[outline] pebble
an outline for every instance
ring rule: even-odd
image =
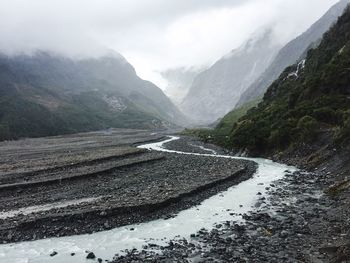
[[[95,259],[96,257],[94,253],[93,252],[89,252],[86,257],[88,259]]]

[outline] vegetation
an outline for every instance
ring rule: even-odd
[[[233,110],[223,117],[223,118],[218,124],[215,129],[215,136],[219,138],[220,137],[224,137],[228,136],[230,132],[232,132],[233,127],[236,122],[247,113],[247,111],[254,107],[256,107],[261,100],[261,98],[260,98],[250,102],[249,102],[236,109]]]
[[[35,101],[29,100],[27,94],[24,96],[14,95],[16,96],[5,96],[0,99],[0,140],[8,140],[17,139],[23,137],[38,137],[79,132],[106,129],[111,127],[124,128],[161,128],[164,123],[160,118],[157,118],[153,115],[135,109],[135,107],[131,106],[122,111],[112,111],[98,93],[89,92],[76,95],[69,101],[60,101],[60,105],[56,108],[50,109]]]
[[[330,187],[326,190],[326,193],[332,196],[335,196],[340,194],[341,193],[350,189],[350,180],[345,180],[339,183],[336,183],[336,184]]]
[[[213,139],[214,134],[212,129],[208,129],[200,128],[202,129],[196,128],[194,129],[185,129],[182,133],[182,135],[185,135],[197,137],[201,139],[202,141],[207,142],[211,142]]]
[[[306,60],[305,67],[296,77],[295,73],[298,65],[288,67],[281,75],[269,88],[264,96],[263,101],[255,108],[249,110],[245,116],[235,123],[228,139],[220,143],[230,147],[247,149],[253,154],[260,154],[273,153],[307,143],[311,144],[317,142],[322,134],[326,132],[332,134],[330,141],[339,145],[349,141],[350,134],[350,13],[349,7],[339,21],[326,34],[318,47],[309,51]]]
[[[118,57],[103,57],[99,59],[75,61],[46,53],[41,52],[32,56],[21,55],[10,57],[0,55],[0,140],[9,140],[24,137],[39,137],[112,128],[137,128],[142,129],[171,127],[180,120],[184,121],[182,115],[163,93],[153,84],[138,78],[133,68]]]
[[[232,131],[236,122],[247,113],[247,111],[254,107],[256,107],[261,100],[260,98],[245,104],[238,108],[233,110],[226,115],[222,118],[214,129],[186,129],[183,134],[197,137],[207,142],[211,142],[213,141],[218,144],[224,144],[227,140],[229,135]]]

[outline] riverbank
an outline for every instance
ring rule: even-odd
[[[185,210],[174,216],[139,224],[130,225],[88,235],[70,236],[4,245],[0,246],[0,258],[12,262],[23,260],[38,263],[42,262],[67,263],[85,262],[87,256],[96,256],[95,261],[99,262],[98,258],[111,262],[114,254],[118,252],[113,262],[347,262],[349,221],[349,210],[344,204],[348,192],[341,190],[347,187],[346,183],[329,189],[330,181],[334,179],[333,175],[323,168],[310,173],[301,171],[294,172],[294,168],[261,159],[254,159],[259,165],[258,171],[252,178],[226,190],[227,188],[198,205]],[[174,140],[164,145],[172,150],[203,154],[209,158],[219,158],[218,154],[226,154],[225,162],[230,160],[227,151],[191,138],[183,137],[178,140]],[[157,143],[144,147],[158,149]],[[154,154],[174,154],[169,152],[154,152]],[[184,154],[180,157],[187,158],[193,155]],[[332,190],[325,194],[324,189]],[[191,197],[184,200],[193,200]],[[162,210],[160,216],[164,215]]]
[[[347,182],[340,173],[338,178],[326,167],[314,167],[315,172],[307,172],[299,171],[289,174],[283,179],[265,187],[269,192],[268,198],[259,200],[251,213],[243,214],[244,223],[229,221],[217,224],[212,230],[203,230],[192,234],[190,239],[179,238],[173,240],[166,245],[160,246],[151,245],[141,250],[132,250],[126,251],[126,255],[116,255],[114,262],[212,262],[349,262],[350,258],[350,225],[349,192],[344,185]],[[211,147],[193,139],[187,138],[167,144],[172,149],[181,149],[186,144],[186,151],[193,152],[203,152],[199,146]],[[345,180],[343,184],[335,182],[341,178]],[[212,148],[217,149],[216,145]]]
[[[230,187],[250,178],[256,170],[256,164],[248,161],[169,153],[152,152],[142,149],[136,149],[132,145],[163,139],[163,134],[151,134],[144,131],[133,131],[126,141],[127,131],[120,133],[116,132],[109,134],[91,133],[76,136],[45,138],[43,144],[38,138],[24,142],[19,141],[2,145],[3,160],[13,160],[2,164],[2,173],[0,179],[0,243],[7,243],[97,232],[121,226],[145,222],[161,218],[170,218],[180,211],[199,204],[204,200]],[[16,161],[21,161],[27,169],[23,172],[23,167],[18,165]],[[22,145],[22,150],[20,154],[15,150]],[[35,148],[35,153],[32,145],[41,146]],[[69,144],[69,149],[64,148]],[[49,160],[55,160],[54,164]]]
[[[340,145],[336,146],[329,141],[331,135],[327,134],[320,142],[310,145],[306,144],[292,151],[287,151],[272,157],[273,159],[287,163],[297,165],[310,172],[315,175],[317,182],[309,187],[320,190],[323,198],[313,204],[306,204],[315,210],[321,206],[322,210],[319,215],[315,214],[310,223],[311,234],[307,240],[311,247],[304,252],[309,262],[350,262],[350,166],[349,145]]]

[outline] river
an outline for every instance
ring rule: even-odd
[[[122,250],[135,248],[139,249],[148,242],[161,244],[177,236],[189,238],[191,234],[196,232],[202,228],[211,229],[215,224],[229,220],[242,221],[240,214],[246,213],[253,210],[259,197],[266,196],[268,192],[264,189],[275,180],[282,179],[285,175],[285,171],[288,170],[294,172],[296,168],[277,163],[266,159],[254,158],[236,157],[225,155],[218,155],[212,149],[207,149],[208,154],[191,153],[169,150],[163,146],[170,141],[180,139],[172,135],[170,138],[160,142],[145,144],[137,147],[158,151],[205,156],[210,156],[214,158],[229,158],[249,160],[256,162],[258,165],[258,169],[252,178],[237,185],[204,201],[199,205],[183,211],[178,214],[173,218],[156,220],[140,224],[119,227],[111,230],[88,234],[55,238],[11,244],[0,245],[0,262],[33,263],[53,262],[54,263],[78,263],[89,262],[86,259],[86,251],[92,251],[97,257],[105,259],[112,259],[114,255]],[[50,257],[50,253],[54,251],[58,253],[55,257]],[[258,191],[263,195],[257,196]],[[71,253],[76,253],[72,257]]]

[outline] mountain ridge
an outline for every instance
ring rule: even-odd
[[[0,126],[0,139],[14,139],[27,136],[34,137],[103,129],[111,127],[120,128],[165,128],[183,124],[186,118],[172,103],[157,86],[150,82],[143,80],[137,76],[134,68],[118,53],[98,58],[77,59],[77,60],[46,52],[37,52],[31,55],[0,56],[0,97],[1,103]]]

